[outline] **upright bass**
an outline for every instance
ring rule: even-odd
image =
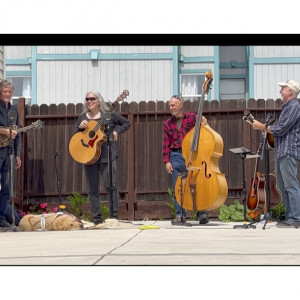
[[[207,71],[205,75],[206,79],[202,87],[202,92],[197,114],[195,127],[190,130],[183,139],[182,148],[182,155],[184,155],[187,172],[186,178],[183,181],[181,176],[178,176],[175,187],[175,196],[184,209],[192,211],[196,210],[201,211],[209,211],[217,209],[225,202],[228,194],[228,185],[224,174],[220,173],[218,165],[219,158],[223,155],[223,138],[208,125],[201,124],[204,99],[210,88],[213,78],[212,72]]]

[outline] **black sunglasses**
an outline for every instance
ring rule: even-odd
[[[98,98],[92,97],[88,98],[85,98],[85,101],[94,101]]]
[[[178,95],[174,95],[170,98],[174,98],[180,100],[182,99],[178,96]]]

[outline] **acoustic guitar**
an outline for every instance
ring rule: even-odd
[[[91,120],[88,122],[87,126],[84,131],[80,131],[74,134],[71,138],[69,144],[69,152],[72,158],[77,162],[89,165],[95,163],[99,158],[101,154],[101,145],[107,140],[107,136],[105,132],[104,133],[106,120],[102,118],[99,121]],[[120,101],[124,100],[129,94],[128,90],[124,90],[114,102],[110,104],[112,112],[115,105]]]
[[[11,128],[13,130],[17,131],[17,133],[25,132],[29,130],[30,129],[40,128],[43,127],[44,124],[45,123],[40,120],[36,120],[38,121],[32,123],[31,125],[26,127],[19,128],[18,129],[16,125],[12,125]],[[5,135],[0,135],[0,148],[9,145],[9,137]],[[7,128],[6,126],[5,128]]]
[[[268,132],[267,135],[267,141],[270,147],[274,148],[274,138],[273,134]],[[249,112],[249,113],[243,116],[243,120],[244,120],[251,124],[253,123],[254,119],[253,115]],[[269,124],[271,125],[276,119],[275,119]]]

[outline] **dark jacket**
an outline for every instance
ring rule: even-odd
[[[17,108],[9,103],[8,108],[7,110],[4,101],[0,101],[0,127],[11,127],[11,125],[17,125],[18,128],[19,126],[19,117]],[[19,133],[13,141],[13,149],[14,153],[16,156],[20,156],[22,144],[21,143],[21,136]],[[0,147],[0,157],[6,157],[9,153],[10,146],[8,145],[4,147]],[[9,116],[9,111],[13,111],[11,118]]]

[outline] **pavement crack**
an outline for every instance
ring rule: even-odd
[[[112,253],[116,250],[122,247],[127,244],[139,235],[144,230],[141,230],[139,231],[134,235],[126,241],[120,245],[114,248],[100,257],[99,259],[95,261],[92,265],[96,265],[102,260],[106,257],[110,255],[114,255]],[[153,225],[155,223],[154,221]]]

